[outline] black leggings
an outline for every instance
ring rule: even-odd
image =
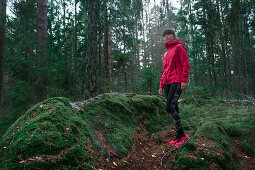
[[[167,99],[166,106],[166,110],[171,116],[175,123],[177,136],[180,137],[184,137],[185,135],[185,134],[182,127],[181,123],[181,119],[179,115],[179,109],[177,103],[180,96],[182,92],[181,87],[181,83],[179,83],[175,82],[175,83],[168,84],[164,84],[163,88],[164,88],[165,95]]]

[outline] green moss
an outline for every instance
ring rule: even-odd
[[[149,125],[147,128],[147,129],[150,134],[155,132],[159,131],[162,127],[167,126],[172,122],[173,124],[173,122],[170,116],[166,111],[165,108],[165,104],[163,99],[156,96],[136,95],[138,96],[133,97],[132,99],[133,103],[139,112],[149,124]]]
[[[247,140],[245,140],[241,142],[241,145],[243,149],[248,156],[255,157],[255,152],[253,148],[251,147],[250,142],[249,144]]]
[[[92,161],[91,157],[87,154],[86,154],[84,149],[80,146],[78,145],[73,146],[72,148],[68,149],[66,153],[62,155],[62,159],[60,159],[58,163],[62,165],[70,166],[74,167],[83,163],[84,162],[90,162]]]
[[[137,131],[140,123],[144,124],[150,134],[160,131],[164,127],[173,122],[170,116],[165,110],[165,98],[161,96],[154,96],[129,94],[115,95],[108,93],[96,100],[88,100],[84,102],[86,106],[80,111],[75,110],[71,107],[67,98],[52,98],[39,103],[32,107],[11,126],[2,137],[0,143],[0,159],[3,163],[1,166],[5,168],[10,167],[13,169],[28,167],[35,168],[39,167],[61,169],[69,169],[73,167],[84,169],[91,169],[95,164],[96,160],[88,154],[86,149],[88,140],[92,142],[94,149],[98,149],[105,157],[109,156],[106,148],[101,140],[95,133],[100,133],[109,147],[120,157],[126,156],[129,150],[131,150],[133,143],[132,131]],[[189,134],[191,140],[183,145],[177,152],[175,159],[177,161],[179,169],[203,169],[207,168],[211,161],[217,163],[218,168],[227,169],[234,169],[234,164],[233,162],[235,155],[231,141],[229,137],[242,137],[249,136],[249,140],[242,146],[248,151],[252,151],[252,143],[254,143],[254,125],[255,117],[252,109],[247,109],[243,107],[231,106],[225,103],[221,103],[216,99],[212,98],[213,89],[206,89],[194,89],[193,95],[196,99],[186,95],[180,105],[180,114],[182,119],[182,123],[185,130],[192,130]],[[196,155],[197,159],[191,159],[184,156],[190,154],[195,154],[198,148],[195,144],[195,141],[201,139],[202,136],[213,143],[208,154],[203,150]],[[55,164],[50,160],[28,164],[19,163],[19,161],[28,159],[35,156],[46,155],[56,156],[62,153],[61,158],[54,160]],[[160,138],[154,139],[160,142]],[[250,155],[254,155],[253,151]]]
[[[192,128],[187,121],[183,119],[182,122],[182,126],[184,130],[191,130]]]
[[[66,150],[59,160],[55,160],[54,167],[52,161],[35,162],[23,166],[28,166],[34,168],[41,166],[46,168],[51,167],[66,169],[73,167],[83,167],[92,168],[94,160],[87,154],[86,148],[88,140],[92,141],[93,146],[103,153],[107,153],[103,143],[97,137],[96,132],[102,135],[107,145],[116,153],[121,157],[126,156],[128,151],[132,149],[133,141],[132,131],[137,131],[138,121],[143,120],[149,122],[148,131],[153,132],[159,130],[164,126],[169,124],[170,117],[164,109],[164,103],[162,98],[155,96],[137,95],[133,94],[121,95],[104,94],[100,99],[94,101],[90,100],[85,101],[86,107],[80,111],[74,110],[69,103],[69,99],[60,97],[55,98],[51,98],[37,104],[30,109],[11,126],[1,138],[1,153],[0,160],[4,162],[1,166],[21,167],[19,161],[28,159],[35,156],[46,155],[56,156]]]
[[[201,125],[203,126],[198,127],[198,129],[196,131],[195,135],[192,137],[201,137],[203,136],[208,138],[209,139],[216,141],[220,141],[221,135],[219,135],[218,125],[213,122],[206,122]]]
[[[77,138],[80,134],[84,135],[88,138],[91,138],[91,133],[87,125],[82,122],[82,119],[79,118],[72,109],[69,104],[68,99],[62,98],[53,98],[39,103],[29,110],[12,125],[8,130],[2,137],[1,146],[1,159],[9,162],[13,162],[27,159],[33,156],[45,154],[50,155],[54,155],[59,153],[63,149],[67,147],[71,147],[75,143]],[[76,122],[80,122],[81,127],[75,126]],[[5,146],[7,148],[2,148]]]
[[[192,142],[188,142],[183,145],[184,148],[187,148],[188,151],[195,151],[196,149],[196,147],[194,143]]]
[[[187,158],[180,158],[178,161],[178,169],[206,169],[204,168],[209,167],[209,163],[201,159]]]

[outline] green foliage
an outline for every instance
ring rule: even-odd
[[[116,63],[117,64],[112,65],[115,66],[117,68],[123,67],[124,68],[130,61],[130,56],[126,54],[122,53],[120,52],[122,51],[113,51],[114,56],[113,57],[113,58]]]
[[[192,142],[187,142],[189,143],[185,143],[183,147],[187,149],[189,151],[195,151],[196,149],[196,147],[194,143]]]
[[[203,86],[196,86],[193,84],[191,84],[185,91],[185,103],[195,103],[198,107],[205,105],[211,99],[216,99],[215,96],[216,96],[220,93],[214,87],[209,85]],[[195,101],[195,102],[192,101],[196,100]]]
[[[143,68],[141,72],[142,74],[141,84],[142,90],[146,92],[147,91],[156,93],[158,90],[157,81],[156,82],[157,75],[155,71],[150,67],[146,67],[144,68]]]
[[[209,163],[205,161],[200,159],[186,158],[182,158],[178,160],[178,168],[181,169],[203,169],[207,167],[209,167]]]
[[[20,111],[21,110],[25,110],[27,107],[28,103],[32,103],[34,99],[35,101],[33,86],[32,84],[24,81],[17,81],[15,85],[11,87],[13,88],[11,90],[12,92],[11,97],[9,103],[11,108],[12,108],[16,109]],[[20,116],[19,114],[18,116]]]
[[[246,140],[250,140],[248,139],[252,136],[248,137],[246,137],[248,138],[242,141],[241,145],[243,149],[248,156],[255,157],[255,149],[253,148],[252,148],[251,144]],[[254,142],[253,140],[252,142]]]
[[[92,161],[90,156],[88,155],[84,155],[85,153],[85,151],[81,146],[77,145],[75,146],[74,146],[67,151],[63,156],[62,154],[62,158],[61,161],[58,162],[59,164],[68,166],[69,167],[74,167],[80,164],[82,163],[80,162],[90,162]]]
[[[158,97],[152,96],[140,95],[136,95],[133,99],[133,103],[139,112],[139,114],[142,114],[146,121],[147,120],[149,122],[149,126],[148,126],[147,130],[151,133],[155,132],[159,130],[164,126],[170,125],[169,124],[169,122],[173,122],[170,116],[165,110],[165,101]],[[152,102],[153,104],[153,105],[151,104]]]

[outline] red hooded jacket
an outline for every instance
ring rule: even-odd
[[[163,56],[163,72],[159,88],[163,88],[163,85],[166,84],[170,84],[174,82],[187,82],[188,77],[189,75],[190,65],[188,60],[187,51],[183,43],[178,40],[176,40],[169,42],[165,43],[165,48],[166,46],[167,51]]]

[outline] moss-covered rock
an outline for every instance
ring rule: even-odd
[[[232,138],[235,138],[241,141],[242,147],[246,154],[250,156],[254,155],[254,147],[251,146],[254,144],[254,128],[255,114],[253,105],[246,107],[238,105],[232,105],[226,102],[222,102],[223,98],[212,97],[212,95],[208,95],[206,89],[195,88],[188,91],[180,103],[180,108],[183,125],[187,129],[191,130],[190,134],[191,138],[190,142],[184,144],[176,154],[175,157],[175,161],[172,166],[178,166],[178,169],[237,169],[237,165],[240,161],[237,157],[237,151],[232,142]]]
[[[133,132],[149,132],[149,135],[164,129],[170,124],[174,125],[170,116],[165,110],[165,98],[161,96],[156,96],[129,94],[118,94],[106,93],[95,98],[80,102],[72,103],[66,98],[58,97],[49,99],[39,103],[30,109],[13,124],[5,133],[1,138],[0,145],[0,169],[20,169],[29,168],[34,169],[38,168],[63,169],[91,169],[102,167],[102,165],[97,165],[97,159],[103,159],[101,155],[105,158],[124,158],[132,148],[134,140]],[[190,141],[181,146],[175,154],[175,160],[172,164],[172,168],[185,169],[236,169],[235,165],[237,154],[231,141],[231,137],[240,138],[242,147],[249,156],[254,156],[254,124],[255,118],[253,110],[242,107],[231,106],[208,97],[204,100],[199,94],[201,89],[194,93],[196,100],[189,97],[183,99],[180,103],[180,112],[183,126],[185,130],[191,138]],[[162,136],[155,136],[151,135],[156,144],[163,144]],[[249,135],[249,139],[244,137]],[[100,154],[101,158],[96,154]]]
[[[38,167],[52,167],[64,169],[70,167],[93,168],[95,161],[87,149],[90,140],[94,148],[101,152],[106,158],[113,154],[119,157],[127,156],[128,151],[132,149],[133,140],[132,131],[137,131],[139,121],[144,120],[148,123],[147,130],[152,133],[158,131],[163,127],[169,125],[172,120],[165,110],[163,98],[161,97],[145,95],[125,94],[116,95],[110,94],[105,94],[97,100],[89,100],[82,102],[83,108],[79,110],[73,109],[68,99],[61,97],[51,98],[37,104],[30,109],[11,126],[1,138],[0,147],[1,157],[0,155],[1,166],[4,168],[24,168],[24,166],[35,168]]]

